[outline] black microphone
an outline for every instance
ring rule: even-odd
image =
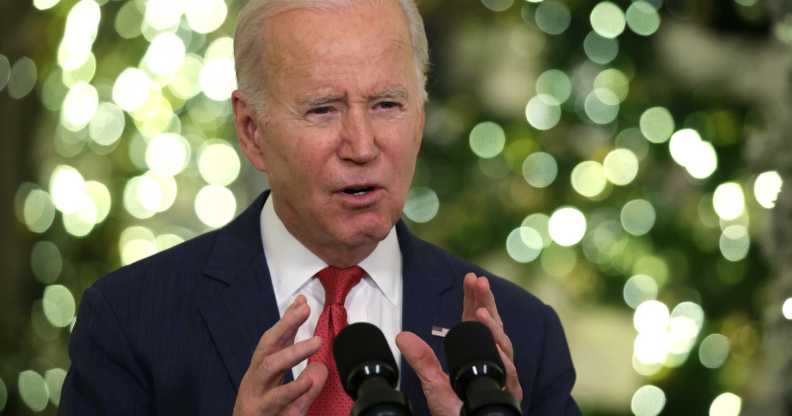
[[[406,395],[396,389],[399,376],[398,367],[385,338],[380,329],[369,323],[361,322],[349,325],[340,331],[333,342],[333,352],[342,386],[355,402],[351,411],[351,416],[411,416],[412,412]]]
[[[445,338],[444,344],[446,356],[449,367],[449,376],[454,390],[464,403],[461,412],[462,416],[506,416],[521,415],[519,404],[513,396],[503,389],[506,376],[503,363],[500,357],[490,330],[484,325],[476,321],[467,321],[459,324],[449,331]]]

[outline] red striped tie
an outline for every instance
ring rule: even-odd
[[[344,305],[347,294],[358,283],[366,272],[358,266],[342,269],[330,266],[318,272],[318,276],[325,290],[325,303],[317,323],[315,334],[323,339],[322,347],[314,355],[309,358],[309,362],[322,362],[328,367],[328,378],[322,390],[310,408],[308,415],[313,416],[325,415],[330,416],[349,416],[353,403],[350,397],[344,391],[339,378],[332,351],[332,343],[335,337],[347,324],[347,314]]]

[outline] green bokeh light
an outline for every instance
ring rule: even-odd
[[[76,307],[76,303],[74,297],[69,289],[62,285],[50,285],[45,288],[42,303],[43,310],[46,317],[51,324],[56,327],[65,327],[69,325],[75,317]]]
[[[674,120],[670,112],[665,107],[653,107],[646,110],[640,117],[640,129],[646,139],[653,143],[662,143],[668,140],[674,131],[675,125]]]
[[[418,223],[425,223],[431,221],[438,213],[440,205],[439,199],[435,191],[426,187],[414,187],[408,194],[407,201],[403,211],[406,216],[411,220]]]
[[[644,36],[649,36],[655,33],[658,29],[660,25],[660,17],[656,9],[650,4],[644,1],[636,1],[629,6],[626,12],[626,23],[631,30],[637,34]]]
[[[568,7],[563,3],[553,0],[545,0],[537,6],[534,17],[537,26],[544,32],[548,34],[555,35],[561,34],[567,30],[571,21],[571,15]]]
[[[590,22],[594,31],[601,36],[607,38],[616,38],[624,31],[626,24],[624,13],[616,4],[608,1],[604,1],[597,4],[593,9],[590,15]]]
[[[32,410],[35,412],[43,411],[47,406],[49,399],[49,389],[43,377],[33,370],[25,370],[20,373],[18,379],[18,390],[23,402]]]
[[[609,63],[615,59],[619,52],[619,44],[617,39],[604,37],[592,31],[585,37],[583,45],[587,57],[593,62],[604,65]]]
[[[502,127],[496,123],[487,121],[477,124],[471,131],[469,137],[469,145],[474,154],[481,158],[487,159],[495,157],[503,151],[506,140],[506,136]]]

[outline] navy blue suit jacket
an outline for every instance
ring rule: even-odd
[[[240,382],[260,336],[280,318],[262,246],[258,217],[268,193],[262,194],[254,204],[228,225],[109,274],[84,292],[70,344],[71,366],[63,387],[59,415],[231,415]],[[507,333],[513,342],[516,364],[524,392],[524,415],[576,415],[580,413],[570,394],[576,376],[561,325],[555,311],[522,289],[411,235],[403,223],[397,224],[397,234],[403,257],[403,329],[412,331],[428,342],[445,366],[442,338],[431,334],[432,326],[450,328],[460,321],[463,302],[463,276],[470,271],[490,277],[491,285]],[[409,397],[416,415],[429,414],[420,384],[415,372],[402,359],[401,388]]]

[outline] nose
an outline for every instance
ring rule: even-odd
[[[375,132],[369,115],[366,110],[350,109],[344,117],[341,133],[341,143],[339,151],[340,158],[358,164],[365,164],[370,162],[378,157],[380,150]]]

